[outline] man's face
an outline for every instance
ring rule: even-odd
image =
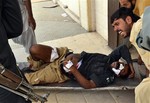
[[[119,0],[121,7],[131,8],[132,5],[131,2],[130,2],[127,0]]]
[[[117,62],[113,62],[111,65],[111,67],[117,69],[115,70],[120,70],[120,74],[119,72],[118,76],[127,76],[129,73],[129,65],[123,63]]]
[[[131,0],[133,1],[131,2],[128,0],[119,0],[119,2],[122,8],[123,7],[129,8],[133,10],[135,5],[135,0]]]
[[[125,64],[124,69],[121,70],[119,74],[120,76],[124,76],[128,74],[129,70],[129,66],[127,64],[126,66]]]
[[[131,27],[131,23],[127,21],[122,19],[123,18],[121,18],[114,20],[114,22],[112,23],[113,29],[114,27],[114,31],[115,31],[121,36],[124,38],[129,36],[130,35]]]

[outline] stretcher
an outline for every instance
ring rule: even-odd
[[[106,87],[99,87],[91,89],[87,89],[90,90],[131,90],[135,89],[135,88],[141,81],[145,76],[146,75],[145,73],[145,69],[144,65],[141,65],[141,66],[136,63],[138,62],[133,62],[133,64],[135,71],[135,78],[133,79],[126,79],[116,78],[114,83]],[[75,81],[69,80],[63,83],[55,83],[51,84],[37,85],[36,85],[32,87],[36,90],[88,90],[83,88]],[[22,64],[20,67],[21,68],[26,65],[28,65],[25,62],[23,63],[19,63]],[[142,69],[142,74],[141,72]]]
[[[91,89],[85,89],[80,86],[76,81],[69,80],[63,83],[56,83],[52,84],[38,85],[34,86],[34,89],[43,90],[129,90],[133,89],[140,83],[139,80],[135,79],[122,80],[122,79],[117,78],[114,83],[106,87],[99,87]]]
[[[91,89],[87,89],[90,90],[131,90],[135,89],[135,88],[142,80],[146,75],[145,73],[146,69],[145,71],[145,66],[143,65],[138,65],[135,61],[133,64],[135,71],[135,78],[131,79],[126,79],[116,78],[114,83],[106,87],[99,87]],[[34,86],[34,89],[45,90],[88,90],[83,88],[75,81],[70,80],[68,81],[67,81],[63,83],[56,83],[52,84],[38,85]],[[142,69],[144,70],[141,70]]]

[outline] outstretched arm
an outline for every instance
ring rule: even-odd
[[[111,54],[109,54],[109,57],[111,57],[111,62],[117,61],[122,57],[125,61],[126,59],[126,61],[128,64],[132,62],[131,56],[129,50],[126,45],[122,45],[116,48],[116,49],[111,52]]]
[[[77,65],[74,61],[74,64],[71,60],[75,61],[76,60],[72,57],[70,58],[67,60],[67,59],[63,61],[63,69],[67,72],[73,74],[75,78],[82,87],[86,89],[95,88],[96,86],[96,84],[91,80],[86,79],[78,70],[76,66]]]
[[[96,86],[96,85],[92,80],[88,80],[77,70],[75,66],[72,66],[70,69],[70,73],[72,73],[78,82],[82,87],[86,89],[95,88]]]
[[[133,78],[135,73],[134,68],[132,62],[131,56],[129,50],[126,45],[122,45],[117,48],[109,55],[111,59],[110,62],[118,61],[121,57],[129,64],[131,71],[131,75],[130,73],[129,78]]]

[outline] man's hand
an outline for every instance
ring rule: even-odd
[[[70,60],[66,62],[66,64],[64,64],[63,68],[66,72],[70,72],[70,69],[73,66],[73,63]],[[65,62],[64,62],[65,63]]]
[[[34,31],[36,27],[36,23],[34,18],[29,16],[29,17],[28,21],[30,26],[31,26]]]
[[[128,77],[129,79],[134,78],[135,74],[135,72],[132,72]]]
[[[130,78],[134,78],[135,74],[134,68],[132,63],[129,63],[129,65],[131,72],[129,76],[127,77]]]
[[[142,66],[143,62],[140,55],[138,57],[138,61],[137,61],[140,66],[141,64]]]

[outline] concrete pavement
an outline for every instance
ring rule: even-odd
[[[59,6],[55,8],[47,8],[54,4],[51,2],[53,1],[45,0],[33,0],[33,3],[32,1],[34,15],[37,22],[37,26],[36,31],[35,31],[38,43],[49,45],[55,47],[68,46],[66,47],[70,48],[76,52],[80,52],[84,50],[88,52],[95,52],[107,54],[111,52],[112,50],[108,47],[107,42],[107,41],[103,39],[100,35],[95,32],[90,33],[85,30],[68,16],[66,17],[65,17],[61,15],[65,13]],[[46,103],[134,103],[134,90],[130,90],[120,91],[121,90],[115,91],[111,91],[107,90],[101,91],[96,91],[84,90],[86,91],[78,90],[51,90],[50,93],[51,93],[49,97],[48,98],[48,102]],[[26,61],[26,56],[27,58],[28,54],[25,54],[23,47],[19,45],[15,44],[10,40],[10,43],[13,50],[15,54],[17,61],[22,62]],[[43,94],[49,91],[50,90],[38,90],[37,93],[42,94]]]

